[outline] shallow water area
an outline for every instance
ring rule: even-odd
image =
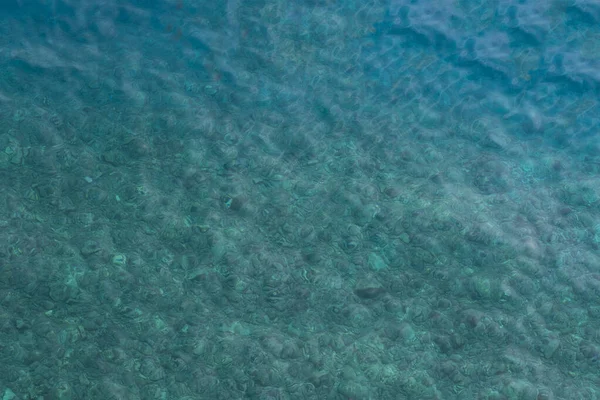
[[[354,399],[599,399],[600,317],[600,206],[599,79],[600,8],[592,1],[561,2],[355,1],[135,1],[5,0],[0,6],[0,395],[4,399]]]

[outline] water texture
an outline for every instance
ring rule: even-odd
[[[150,399],[329,399],[333,400],[422,399],[533,400],[600,398],[600,157],[598,100],[600,93],[600,5],[593,1],[282,1],[3,0],[0,4],[0,391],[2,400]]]

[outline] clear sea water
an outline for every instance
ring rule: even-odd
[[[0,7],[0,396],[1,400],[151,399],[325,399],[329,400],[424,399],[529,400],[600,399],[600,153],[599,130],[600,60],[600,3],[589,0],[530,1],[316,0],[281,1],[1,0]]]

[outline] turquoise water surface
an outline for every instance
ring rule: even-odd
[[[410,399],[540,400],[600,398],[600,156],[598,99],[600,94],[600,5],[592,1],[500,1],[494,2],[394,0],[215,1],[7,0],[0,3],[0,390],[1,399],[177,399],[320,399],[343,400]]]

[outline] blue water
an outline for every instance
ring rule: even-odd
[[[599,141],[600,5],[592,1],[378,1],[366,2],[321,0],[275,2],[3,0],[0,4],[0,391],[1,399],[363,399],[600,399],[600,145]]]

